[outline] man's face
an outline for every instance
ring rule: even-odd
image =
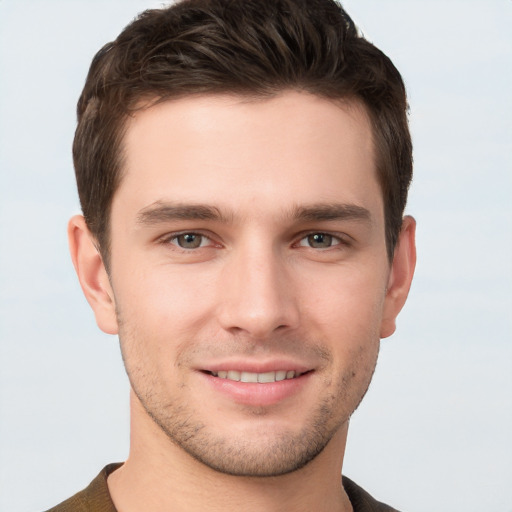
[[[376,364],[380,335],[387,335],[383,320],[390,267],[386,252],[382,193],[377,181],[370,125],[361,107],[339,105],[311,95],[288,92],[269,100],[253,101],[231,96],[214,96],[168,101],[136,113],[127,126],[123,180],[113,199],[111,218],[111,283],[123,356],[130,380],[143,412],[151,417],[171,441],[208,466],[230,474],[275,475],[292,471],[312,460],[346,424],[365,393]]]

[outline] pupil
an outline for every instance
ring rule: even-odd
[[[181,247],[188,248],[196,248],[200,246],[201,241],[201,237],[197,235],[189,233],[190,234],[185,234],[180,236],[179,239],[179,244]]]
[[[309,238],[309,242],[312,247],[319,247],[323,248],[332,246],[331,245],[332,239],[333,238],[329,235],[321,233],[316,233],[318,234],[311,235]]]

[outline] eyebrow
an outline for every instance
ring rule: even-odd
[[[142,209],[137,216],[137,223],[143,225],[150,225],[179,220],[206,220],[227,223],[232,222],[234,216],[232,212],[226,216],[217,207],[205,204],[185,204],[158,201]],[[290,218],[300,222],[330,221],[339,220],[371,221],[371,214],[369,210],[361,206],[353,204],[337,203],[326,204],[322,203],[292,208]]]
[[[361,206],[353,204],[348,204],[332,203],[330,204],[316,204],[302,207],[297,207],[294,209],[292,217],[300,221],[323,221],[342,220],[371,221],[372,216],[369,210]]]
[[[143,225],[151,225],[176,220],[208,220],[224,222],[228,222],[228,219],[216,207],[203,204],[178,204],[158,201],[141,210],[137,216],[137,223]]]

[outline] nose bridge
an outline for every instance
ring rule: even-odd
[[[296,298],[293,293],[293,288],[285,259],[280,251],[274,247],[270,241],[255,238],[244,243],[232,251],[224,270],[219,300],[221,309],[219,317],[222,327],[227,330],[236,331],[243,331],[255,338],[264,338],[277,329],[287,328],[292,329],[297,326],[299,317]]]

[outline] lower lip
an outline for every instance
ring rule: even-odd
[[[311,376],[312,372],[308,372],[298,377],[270,383],[248,383],[221,378],[205,373],[200,373],[216,391],[223,394],[235,403],[252,406],[268,406],[273,405],[297,395],[305,385]]]

